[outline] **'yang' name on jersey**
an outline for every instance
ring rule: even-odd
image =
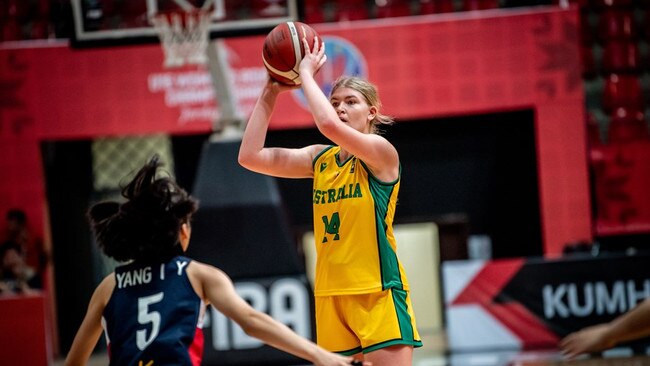
[[[152,278],[152,272],[151,267],[146,267],[144,268],[136,269],[129,271],[121,273],[116,274],[118,288],[124,288],[130,286],[145,284],[150,283]]]

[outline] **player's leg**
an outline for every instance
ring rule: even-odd
[[[413,350],[413,346],[407,345],[397,345],[379,349],[378,349],[364,355],[364,360],[372,362],[373,366],[386,366],[390,365],[395,366],[408,366],[412,365]]]
[[[352,356],[359,360],[363,360],[361,344],[359,340],[346,324],[345,315],[342,310],[337,296],[319,296],[315,298],[315,313],[317,340],[317,344],[327,350],[348,356]]]
[[[351,327],[361,341],[365,360],[372,361],[374,366],[388,366],[411,365],[413,349],[422,345],[416,326],[413,310],[408,292],[400,290],[390,289],[382,292],[361,295],[345,296],[347,302],[345,306],[347,318]]]

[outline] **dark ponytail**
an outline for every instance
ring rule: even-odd
[[[165,261],[181,252],[178,237],[182,223],[188,223],[198,206],[197,201],[189,195],[169,177],[156,177],[158,168],[163,165],[155,155],[122,190],[122,195],[127,201],[122,204],[115,202],[103,202],[93,205],[88,212],[89,220],[98,243],[106,255],[118,261]]]

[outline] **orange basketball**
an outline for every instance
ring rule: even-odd
[[[280,24],[268,33],[263,46],[263,62],[271,77],[278,82],[289,85],[300,85],[301,81],[299,77],[299,64],[305,54],[305,50],[302,40],[305,36],[310,47],[314,47],[314,38],[318,36],[317,32],[307,24],[300,22],[286,22]]]

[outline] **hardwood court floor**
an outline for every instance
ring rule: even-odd
[[[644,355],[632,355],[630,351],[625,349],[616,349],[605,352],[601,357],[590,357],[584,356],[574,360],[567,360],[556,350],[545,350],[520,352],[516,351],[496,351],[457,353],[447,353],[444,334],[422,334],[424,347],[415,350],[413,366],[650,366],[650,356]]]
[[[443,356],[445,355],[421,355],[417,353],[414,359],[413,366],[650,366],[650,356],[619,357],[580,359],[571,361],[563,360],[556,353],[522,353],[515,355],[510,354],[490,353],[455,355]],[[96,354],[89,361],[88,366],[104,366],[108,365],[108,359],[105,354]],[[54,366],[63,366],[63,360],[58,360],[54,362]]]
[[[414,355],[413,366],[650,366],[650,356],[631,356],[624,350],[613,350],[605,353],[603,357],[593,358],[584,357],[574,360],[565,360],[556,350],[519,352],[511,351],[502,351],[447,354],[443,334],[422,334],[424,346],[415,350]],[[103,352],[92,356],[87,366],[108,366],[108,358]],[[63,360],[59,359],[54,362],[53,366],[63,366]],[[264,365],[250,365],[245,366],[264,366]]]

